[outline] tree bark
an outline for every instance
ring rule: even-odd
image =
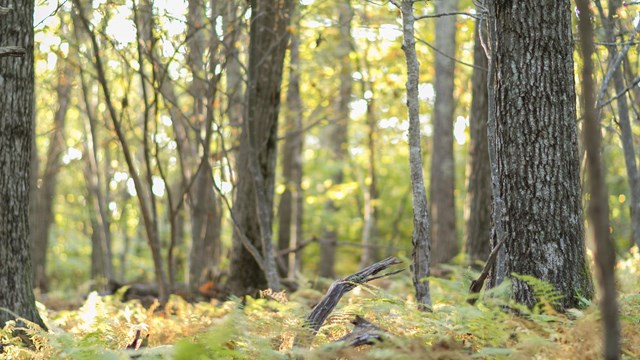
[[[19,316],[35,323],[45,329],[47,329],[36,308],[32,284],[32,271],[29,236],[29,198],[32,142],[34,134],[34,36],[33,25],[34,4],[33,0],[3,2],[13,9],[0,17],[0,46],[13,45],[21,47],[26,50],[22,57],[0,58],[0,78],[4,84],[0,94],[0,180],[0,246],[0,290],[2,294],[0,298],[0,327],[4,327],[5,323]]]
[[[299,50],[300,41],[298,33],[293,33],[291,36],[289,60],[289,82],[286,99],[287,109],[285,120],[285,140],[283,145],[282,166],[282,175],[285,189],[281,196],[278,212],[279,220],[278,250],[294,250],[302,241],[302,213],[303,207],[302,184],[302,157],[303,139],[302,116],[302,100],[300,95]],[[300,268],[300,251],[289,251],[282,275],[292,279]],[[300,15],[296,15],[297,22]]]
[[[480,39],[481,34],[486,40],[486,22],[477,20],[474,38],[474,66],[472,77],[472,98],[470,114],[470,132],[468,172],[466,204],[465,208],[466,214],[466,252],[471,262],[486,261],[491,251],[490,239],[491,229],[491,176],[488,147],[487,134],[488,106],[487,77],[488,60]]]
[[[495,156],[499,189],[504,207],[501,218],[506,235],[504,264],[507,276],[513,273],[532,276],[549,283],[564,297],[555,304],[558,309],[580,306],[579,297],[591,298],[593,291],[590,275],[586,263],[579,172],[571,28],[571,11],[569,1],[505,2],[493,0],[489,4],[490,17],[496,20],[491,36],[496,38],[492,44],[493,84],[495,95]],[[516,278],[512,278],[513,297],[519,302],[533,307],[537,300],[530,285]]]
[[[447,262],[457,255],[459,248],[457,240],[455,224],[454,185],[454,172],[455,166],[453,152],[453,134],[454,106],[453,92],[455,63],[453,59],[455,50],[456,16],[444,16],[436,19],[436,31],[435,47],[440,50],[435,55],[435,97],[433,121],[433,143],[431,159],[431,177],[430,186],[431,202],[433,254],[432,262],[435,264]],[[437,12],[451,12],[456,10],[458,0],[442,0],[435,3]]]
[[[340,2],[338,9],[339,40],[336,50],[339,66],[339,86],[336,111],[336,119],[326,127],[324,135],[327,146],[330,152],[330,159],[334,169],[329,176],[332,185],[340,185],[344,179],[343,167],[348,157],[348,126],[350,115],[349,103],[350,105],[353,84],[352,75],[352,67],[350,56],[352,49],[351,23],[353,16],[353,11],[350,0]],[[320,244],[319,276],[330,278],[335,278],[334,270],[336,254],[336,246],[339,234],[336,224],[326,224]],[[339,205],[331,200],[326,200],[325,209],[330,219],[339,211]]]
[[[284,58],[288,41],[287,29],[294,4],[292,0],[278,1],[252,0],[247,98],[247,113],[241,137],[241,149],[238,156],[238,176],[237,193],[232,212],[237,225],[234,232],[233,247],[230,262],[229,288],[232,293],[241,294],[267,286],[275,291],[279,291],[280,285],[276,267],[272,241],[273,203],[277,149],[277,134],[280,99],[280,90]],[[261,253],[263,268],[245,247],[241,239],[244,235]]]
[[[591,20],[590,2],[583,0],[576,1],[579,11],[579,26],[583,64],[582,73],[582,95],[584,114],[584,125],[583,132],[585,148],[587,155],[587,168],[589,176],[589,186],[590,196],[588,212],[596,246],[595,258],[602,296],[600,303],[603,325],[604,358],[608,360],[619,359],[621,350],[620,345],[620,325],[616,290],[615,267],[616,258],[614,242],[610,235],[608,193],[605,176],[604,164],[601,154],[602,135],[598,112],[596,112],[595,83],[593,79],[594,67],[592,56],[595,50]],[[620,4],[617,0],[609,0],[609,17],[604,21],[607,34],[607,41],[615,41],[613,34],[613,25],[614,17]],[[625,95],[618,100],[618,110],[627,112],[618,114],[622,124],[622,118],[626,117],[628,127],[628,112]],[[619,67],[614,74],[614,86],[618,92],[619,86],[623,87],[622,71]],[[615,58],[616,53],[615,48],[608,47],[611,61]],[[629,149],[625,146],[625,154],[634,148]],[[633,163],[635,167],[635,153]]]
[[[418,87],[419,79],[419,64],[415,49],[414,22],[413,6],[414,0],[402,0],[401,7],[403,30],[403,41],[402,48],[405,53],[407,68],[407,103],[409,118],[409,155],[413,204],[412,263],[411,267],[413,283],[416,291],[416,300],[420,309],[427,310],[431,307],[431,301],[428,277],[430,273],[431,235],[429,211],[423,177],[421,139],[419,116]]]

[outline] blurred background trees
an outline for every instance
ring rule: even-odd
[[[89,284],[104,289],[108,280],[156,282],[165,295],[183,282],[193,291],[210,282],[216,285],[241,274],[263,282],[245,263],[231,267],[235,245],[239,254],[247,250],[237,230],[256,226],[247,237],[261,254],[263,233],[256,214],[241,215],[243,206],[256,207],[244,186],[255,186],[241,135],[254,115],[248,111],[251,64],[251,5],[244,1],[75,1],[71,4],[36,3],[36,143],[38,171],[32,217],[35,284],[43,291],[65,291]],[[412,226],[404,60],[400,11],[387,3],[301,0],[284,25],[274,30],[275,43],[286,43],[281,88],[268,99],[281,115],[270,136],[258,129],[253,144],[257,149],[270,143],[279,149],[260,162],[260,170],[272,176],[273,199],[268,199],[275,266],[282,278],[344,275],[390,254],[410,258]],[[482,86],[487,66],[474,15],[483,12],[470,0],[458,0],[456,8],[442,8],[445,2],[416,2],[413,8],[417,16],[453,10],[469,14],[416,20],[416,50],[420,64],[420,127],[426,178],[433,200],[434,242],[443,241],[442,261],[467,262],[486,259],[490,234],[488,166]],[[612,234],[619,255],[634,244],[631,212],[633,147],[639,131],[632,120],[626,129],[623,117],[638,118],[637,45],[630,45],[637,8],[606,4],[601,18],[595,18],[597,52],[602,65],[596,79],[603,79],[612,59],[623,53],[618,67],[622,73],[603,89],[601,116]],[[443,118],[436,118],[435,103],[450,92]],[[272,110],[262,106],[252,111],[261,116]],[[445,155],[435,155],[441,140]],[[274,60],[265,55],[255,66]],[[443,205],[435,205],[436,196],[444,196]],[[626,110],[616,102],[627,98]],[[275,169],[264,168],[275,161]]]

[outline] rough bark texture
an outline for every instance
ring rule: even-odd
[[[453,59],[455,50],[456,16],[444,16],[436,19],[435,40],[435,47],[440,50],[435,55],[435,98],[433,118],[433,138],[432,142],[430,191],[432,223],[432,260],[434,264],[446,262],[456,256],[459,250],[455,225],[454,180],[453,135],[454,105],[453,92],[455,63]],[[458,0],[442,0],[436,2],[436,11],[441,13],[456,11]]]
[[[431,301],[428,277],[430,273],[431,235],[429,211],[423,175],[420,133],[418,92],[419,72],[419,65],[415,49],[413,0],[403,0],[401,6],[403,29],[403,43],[402,47],[405,53],[407,68],[407,103],[409,118],[409,155],[413,204],[412,263],[411,267],[413,283],[416,291],[416,300],[420,308],[425,310],[431,307]]]
[[[348,125],[350,114],[349,105],[351,98],[353,84],[352,73],[352,65],[349,55],[352,49],[351,24],[353,13],[350,0],[344,0],[338,6],[338,12],[339,40],[336,51],[339,63],[339,87],[336,112],[336,118],[325,130],[325,140],[330,153],[330,160],[333,164],[334,170],[330,177],[333,186],[343,183],[344,174],[343,167],[348,157],[348,145],[347,141],[348,131]],[[337,243],[339,235],[335,224],[326,224],[320,244],[320,252],[319,275],[325,277],[331,278],[335,277],[334,270]],[[326,210],[329,214],[337,212],[339,208],[335,202],[329,200],[326,204]]]
[[[300,96],[299,51],[299,35],[295,32],[291,37],[289,62],[289,81],[286,100],[287,108],[285,128],[285,140],[283,145],[282,168],[282,175],[285,189],[281,196],[278,212],[279,221],[278,250],[294,250],[302,241],[302,207],[303,203],[302,188],[302,149],[303,145],[302,112],[302,100]],[[291,251],[287,254],[282,275],[291,278],[295,278],[295,272],[299,271],[300,261],[300,251]]]
[[[507,237],[504,262],[508,276],[513,273],[532,276],[552,284],[563,297],[556,306],[560,309],[579,306],[578,296],[590,298],[593,292],[590,276],[585,261],[585,249],[579,171],[573,68],[570,1],[545,0],[540,2],[490,1],[490,14],[495,20],[495,46],[492,50],[494,71],[493,83],[495,94],[496,136],[496,163],[504,210],[502,221]],[[513,295],[518,302],[533,306],[537,301],[530,286],[518,279],[513,279]]]
[[[277,142],[278,115],[280,102],[280,90],[284,58],[288,41],[287,29],[293,4],[292,0],[279,1],[275,0],[267,1],[251,0],[252,14],[250,33],[250,46],[246,121],[243,126],[237,172],[238,176],[237,192],[233,210],[236,225],[230,264],[229,290],[236,294],[242,294],[255,289],[261,289],[268,285],[274,290],[279,290],[279,280],[275,264],[275,255],[273,251],[272,236],[273,204]],[[261,251],[264,266],[263,270],[242,243],[238,231],[242,231],[252,244]]]
[[[486,39],[486,21],[476,21],[474,52],[474,63],[477,67],[473,69],[472,82],[472,98],[470,114],[470,135],[467,192],[465,209],[466,213],[466,252],[471,262],[480,261],[485,261],[491,252],[490,238],[491,226],[491,177],[487,137],[488,102],[487,83],[487,73],[488,63],[485,51],[479,37],[481,29],[483,34],[483,38]]]
[[[589,176],[589,189],[590,193],[589,208],[590,223],[595,238],[596,250],[595,258],[597,266],[597,272],[602,293],[600,304],[603,324],[604,358],[608,360],[620,359],[620,327],[616,289],[616,282],[614,270],[616,261],[615,246],[610,235],[608,196],[603,161],[601,154],[601,125],[595,109],[595,84],[593,79],[594,67],[592,57],[594,52],[593,31],[589,6],[589,1],[583,0],[576,1],[580,13],[579,26],[583,62],[582,75],[582,92],[584,124],[583,132],[585,148],[587,155],[587,168]],[[610,16],[609,20],[613,22],[613,15],[619,6],[618,2],[610,0],[609,5]],[[616,68],[618,75],[614,75],[614,85],[618,81],[622,82],[622,72]],[[615,51],[610,50],[610,54],[615,56]]]
[[[49,136],[49,142],[44,163],[44,168],[39,177],[40,181],[35,191],[35,205],[32,222],[32,237],[31,250],[34,278],[34,286],[43,291],[48,291],[48,281],[46,273],[47,253],[49,238],[49,231],[54,220],[53,213],[53,200],[57,183],[57,177],[60,170],[60,158],[66,147],[64,136],[65,121],[69,104],[74,73],[74,69],[70,62],[59,58],[57,63],[58,77],[58,83],[56,89],[58,107],[54,114],[52,130]]]
[[[17,315],[46,328],[36,308],[32,284],[32,272],[29,236],[29,209],[30,167],[33,136],[34,116],[34,39],[33,24],[34,4],[33,0],[2,0],[0,6],[13,8],[8,14],[0,15],[0,46],[11,45],[27,49],[23,57],[0,58],[0,82],[2,89],[0,93],[0,149],[0,221],[0,301],[0,308],[8,309],[15,314],[0,309],[0,327]]]

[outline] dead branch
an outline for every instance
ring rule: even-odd
[[[481,273],[476,280],[473,280],[470,285],[469,290],[470,294],[476,294],[480,292],[488,275],[490,270],[495,262],[499,251],[502,246],[507,238],[506,234],[503,234],[502,238],[494,248],[490,254],[487,260]],[[467,300],[468,304],[474,305],[478,298],[474,296],[470,296]]]

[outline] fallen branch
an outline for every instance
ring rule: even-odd
[[[470,285],[469,290],[470,294],[476,294],[480,292],[488,275],[491,268],[495,262],[497,258],[498,253],[500,249],[504,243],[507,237],[503,234],[502,238],[494,248],[490,254],[487,260],[481,273],[476,280],[473,280]],[[474,305],[477,300],[477,296],[470,296],[467,300],[468,304]]]
[[[405,270],[403,269],[398,270],[377,276],[373,276],[389,267],[401,263],[396,257],[390,257],[367,267],[356,273],[339,280],[334,281],[323,298],[313,309],[306,319],[306,326],[311,332],[311,336],[306,338],[306,335],[304,340],[296,339],[296,346],[301,346],[308,345],[323,324],[326,319],[335,308],[342,297],[348,292],[358,285],[369,282],[376,279],[393,275]]]

